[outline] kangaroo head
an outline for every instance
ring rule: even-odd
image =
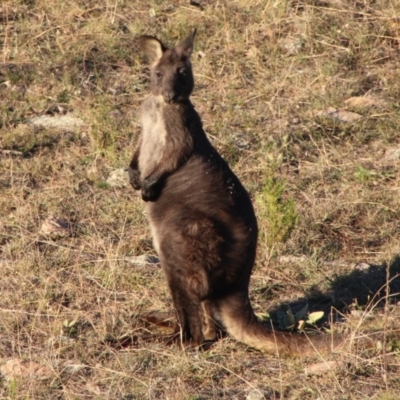
[[[176,103],[188,99],[194,87],[194,81],[190,59],[193,50],[194,38],[197,30],[194,30],[187,38],[182,41],[174,48],[169,48],[155,37],[149,36],[140,36],[139,41],[140,47],[150,60],[151,80],[151,91],[154,96],[162,96],[166,103]]]

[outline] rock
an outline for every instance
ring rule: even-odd
[[[267,395],[269,398],[269,394],[264,392],[260,390],[256,390],[256,389],[248,393],[247,397],[246,395],[246,400],[265,400]]]
[[[371,265],[367,263],[361,262],[360,263],[356,263],[353,268],[355,269],[353,270],[362,271],[366,271],[370,269]]]
[[[68,223],[68,222],[58,219],[52,216],[49,216],[43,223],[39,233],[43,235],[53,236],[58,237],[62,237],[66,236],[71,233],[70,232],[70,227]]]
[[[85,126],[84,121],[79,118],[68,115],[51,116],[47,115],[44,115],[28,119],[28,123],[38,127],[45,128],[50,128],[62,131],[74,131],[80,128]]]
[[[329,267],[332,267],[337,268],[346,266],[347,267],[349,263],[346,261],[342,259],[335,259],[337,260],[326,261],[322,261],[322,265]]]
[[[0,154],[15,156],[23,156],[24,153],[20,151],[14,150],[4,149],[0,149]]]
[[[336,371],[343,366],[341,362],[331,361],[326,361],[324,362],[317,363],[309,365],[305,369],[305,374],[308,375],[323,375],[327,373],[332,371],[332,372]]]
[[[142,255],[138,256],[128,257],[125,259],[132,264],[136,266],[142,267],[149,266],[154,266],[159,265],[159,260],[156,256],[148,255]]]
[[[122,119],[123,117],[123,113],[119,110],[115,109],[117,110],[113,110],[108,113],[108,115],[110,118],[118,120],[118,119]],[[109,89],[110,91],[115,89]]]
[[[358,318],[362,318],[364,315],[364,311],[360,310],[359,310],[354,309],[350,311],[350,314],[355,317]]]
[[[65,348],[73,345],[76,343],[76,339],[67,336],[61,335],[57,336],[51,337],[48,339],[48,343],[50,346],[54,346],[56,348],[64,347]]]
[[[9,360],[4,364],[0,366],[0,372],[8,382],[16,378],[20,377],[18,378],[41,380],[52,378],[54,374],[52,370],[46,366],[37,363],[32,361],[27,361],[17,358]]]
[[[74,375],[82,371],[88,370],[90,369],[88,365],[82,364],[66,364],[63,369],[62,372],[63,373],[71,375]]]
[[[44,222],[41,227],[40,232],[41,234],[46,235],[65,236],[70,233],[69,226],[67,222],[56,218],[52,216],[49,216]]]
[[[348,99],[344,101],[347,107],[352,108],[363,108],[382,107],[386,105],[386,103],[384,100],[374,96],[356,96]]]
[[[333,107],[328,107],[326,110],[320,111],[317,115],[323,116],[340,121],[341,122],[349,123],[354,122],[362,118],[362,115],[356,113],[343,110],[337,109]]]
[[[200,8],[202,10],[206,7],[207,3],[206,2],[202,2],[195,0],[190,0],[190,5]]]
[[[383,158],[384,161],[391,162],[396,161],[400,161],[400,147],[396,147],[398,148],[394,148],[386,150],[385,154]]]
[[[175,8],[173,4],[167,4],[163,6],[162,10],[165,12],[172,12],[176,9]]]
[[[248,140],[246,135],[245,134],[236,132],[233,136],[234,136],[234,140],[233,141],[234,145],[240,149],[242,149],[246,150],[250,148],[250,143]]]
[[[279,263],[291,264],[296,265],[294,264],[299,264],[304,262],[307,261],[307,257],[303,255],[301,256],[285,255],[283,255],[278,258]]]
[[[123,188],[127,186],[129,182],[129,179],[128,172],[125,168],[122,168],[112,171],[106,181],[109,186],[112,187],[119,188]]]
[[[289,55],[294,55],[298,54],[301,50],[303,46],[303,41],[299,38],[293,38],[289,37],[287,38],[283,38],[279,40],[279,47]]]

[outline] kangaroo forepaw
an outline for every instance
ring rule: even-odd
[[[158,180],[146,178],[142,183],[141,191],[142,195],[142,199],[145,201],[156,201],[159,196],[161,192],[160,182]]]
[[[135,190],[139,190],[141,189],[140,174],[139,170],[128,167],[128,169],[129,181],[131,185]]]

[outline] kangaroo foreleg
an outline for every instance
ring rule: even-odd
[[[130,183],[135,190],[139,190],[142,188],[140,175],[139,164],[139,159],[140,151],[141,147],[142,137],[140,137],[137,147],[128,168],[129,179]]]
[[[193,146],[191,138],[185,138],[186,143],[176,143],[172,140],[166,144],[163,154],[159,161],[147,175],[143,179],[141,183],[142,195],[142,199],[145,201],[155,201],[160,194],[164,185],[167,176],[176,171],[187,159],[191,153]]]

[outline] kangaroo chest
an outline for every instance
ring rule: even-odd
[[[166,143],[167,132],[163,115],[163,110],[162,101],[153,96],[151,96],[145,100],[142,106],[141,113],[142,137],[141,151],[139,157],[139,168],[141,172],[141,178],[145,179],[160,162],[162,162]]]

